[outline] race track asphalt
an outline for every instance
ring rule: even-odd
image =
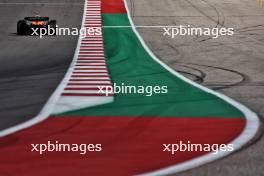
[[[232,38],[220,38],[215,40],[204,38],[181,37],[176,40],[163,37],[160,29],[139,29],[145,40],[155,54],[170,66],[192,79],[204,85],[222,92],[231,97],[243,103],[257,113],[262,118],[264,114],[264,101],[263,97],[264,87],[264,67],[263,57],[264,53],[263,22],[264,10],[254,1],[247,0],[241,1],[235,0],[231,2],[227,0],[222,1],[210,0],[193,1],[157,0],[130,0],[133,18],[137,25],[166,25],[191,24],[197,26],[222,26],[233,27],[240,32]],[[33,0],[20,1],[16,0],[0,0],[0,126],[0,130],[10,127],[30,119],[38,113],[57,86],[63,77],[72,59],[77,40],[77,36],[67,37],[46,37],[42,40],[37,37],[16,36],[16,22],[25,16],[32,16],[36,10],[42,15],[46,15],[57,20],[60,26],[80,27],[83,7],[83,0],[42,0],[37,2]],[[222,176],[234,176],[263,175],[263,149],[264,141],[263,137],[247,148],[221,160],[177,175],[185,176],[205,176],[209,175]]]
[[[42,16],[48,16],[53,19],[56,19],[59,26],[64,27],[80,27],[83,11],[83,0],[69,0],[65,1],[59,0],[44,0],[36,2],[35,0],[13,1],[0,0],[0,87],[0,130],[2,130],[28,120],[37,115],[43,106],[62,79],[72,59],[77,42],[77,36],[55,36],[40,38],[36,36],[16,36],[16,24],[18,20],[22,19],[26,16],[34,16],[37,11]]]
[[[235,35],[228,37],[221,37],[214,39],[204,36],[178,36],[173,39],[169,37],[163,37],[163,28],[138,28],[139,32],[150,48],[158,57],[172,68],[187,77],[205,86],[220,92],[242,103],[257,113],[263,122],[264,112],[264,56],[264,9],[258,2],[251,0],[224,0],[220,1],[216,0],[153,0],[128,0],[131,13],[136,25],[190,25],[193,27],[231,27],[235,29]],[[263,166],[264,157],[263,152],[264,140],[262,126],[255,141],[246,148],[227,157],[209,164],[175,175],[180,176],[258,176],[263,175],[264,165]]]

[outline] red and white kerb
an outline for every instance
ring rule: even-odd
[[[101,0],[86,0],[84,11],[82,28],[86,28],[86,31],[90,31],[90,29],[94,29],[95,33],[94,35],[88,35],[80,37],[72,65],[68,71],[65,78],[62,83],[63,87],[61,95],[58,100],[53,110],[53,113],[59,113],[100,105],[113,102],[114,97],[112,92],[105,92],[106,89],[112,88],[112,85],[107,68],[104,52],[102,30],[101,5]],[[104,91],[102,91],[102,87],[105,87]]]
[[[111,82],[109,76],[105,59],[103,43],[103,39],[102,32],[100,34],[92,35],[87,36],[81,39],[81,42],[77,60],[74,66],[72,74],[70,79],[67,85],[62,94],[62,96],[105,96],[107,95],[100,90],[100,86],[111,86]],[[84,18],[84,22],[83,26],[90,29],[91,28],[98,29],[99,27],[101,32],[102,30],[101,7],[101,1],[97,0],[89,0],[87,3]],[[106,96],[113,96],[113,94],[109,94]]]

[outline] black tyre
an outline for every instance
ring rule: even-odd
[[[24,20],[19,20],[17,24],[17,35],[26,35],[27,33],[26,25],[26,21]]]
[[[56,26],[57,22],[56,20],[50,20],[49,23],[50,28],[54,29],[55,30],[56,30]],[[53,34],[56,35],[56,32]]]
[[[32,35],[33,31],[29,26],[26,26],[25,28],[25,32],[26,34],[24,35]]]

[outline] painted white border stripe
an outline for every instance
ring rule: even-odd
[[[105,66],[107,65],[103,62],[95,63],[89,63],[81,62],[77,62],[76,65],[80,65],[91,66]]]
[[[242,132],[237,138],[229,143],[234,145],[234,151],[225,152],[219,150],[217,154],[212,153],[206,154],[201,156],[184,162],[151,172],[140,174],[138,176],[150,176],[165,175],[169,175],[184,171],[193,168],[198,167],[205,164],[216,160],[228,155],[241,148],[245,145],[252,139],[253,139],[257,132],[260,126],[260,122],[257,115],[252,111],[245,106],[229,97],[223,94],[214,91],[195,82],[194,82],[178,73],[156,57],[152,51],[148,47],[138,32],[131,17],[129,9],[126,0],[123,0],[127,11],[128,18],[132,27],[132,29],[141,43],[144,48],[147,52],[154,60],[171,73],[182,80],[204,91],[212,94],[224,100],[228,103],[237,108],[245,115],[246,121],[246,126]]]
[[[104,56],[104,52],[100,50],[96,50],[94,51],[80,51],[80,55],[81,54],[88,56],[92,55],[93,56],[99,56],[97,55],[102,56]]]
[[[92,48],[80,48],[80,51],[86,51],[92,53],[96,53],[100,52],[104,53],[104,51],[101,46],[100,48],[98,47],[94,47]]]
[[[94,38],[91,37],[85,38],[81,41],[103,41],[102,36],[99,36],[98,38],[92,37]]]
[[[86,59],[84,60],[80,59],[76,62],[77,64],[84,63],[89,63],[100,64],[98,63],[103,64],[105,64],[106,63],[104,59],[97,60],[93,60],[89,59],[88,60]]]
[[[84,54],[80,54],[82,55],[78,55],[78,61],[89,61],[94,60],[101,61],[105,61],[104,57],[102,56],[88,56]]]
[[[92,80],[90,81],[94,80],[98,81],[103,80],[109,80],[110,81],[109,77],[71,77],[70,81],[71,80],[81,80],[79,81],[88,80]]]
[[[99,92],[99,87],[98,90],[64,90],[63,94],[64,93],[74,93],[87,94],[91,94],[95,93],[100,94],[105,94],[105,92]]]
[[[108,73],[80,73],[76,74],[74,73],[71,75],[76,75],[77,77],[77,75],[81,76],[85,75],[94,76],[92,75],[97,76],[109,76]]]
[[[99,84],[97,85],[102,84],[111,84],[111,81],[103,81],[95,80],[91,80],[89,81],[69,81],[70,84],[76,83],[80,83],[95,84]]]
[[[67,88],[100,88],[96,85],[67,85],[66,89]]]
[[[64,88],[68,81],[70,77],[71,73],[71,71],[67,71],[66,75],[57,88],[48,100],[38,115],[31,119],[25,122],[15,126],[5,129],[0,131],[0,137],[2,137],[16,132],[23,129],[27,128],[43,121],[47,119],[50,115],[55,107],[55,106],[59,99],[62,92],[63,92]],[[77,54],[80,47],[80,45],[81,37],[79,36],[77,47],[75,51],[74,57],[70,67],[71,68],[77,59]],[[83,17],[82,22],[82,24],[84,24],[86,9],[87,1],[85,1]]]
[[[63,79],[41,110],[38,115],[31,119],[25,122],[15,126],[0,131],[0,137],[2,137],[14,133],[18,131],[32,126],[45,120],[53,113],[58,113],[62,111],[66,111],[69,107],[67,104],[71,104],[74,101],[76,103],[71,107],[76,109],[84,107],[90,107],[102,104],[109,103],[113,102],[113,96],[105,97],[77,97],[73,100],[72,97],[61,97],[61,93],[63,92],[65,87],[69,84],[81,84],[78,82],[69,82],[71,75],[74,70],[74,66],[76,62],[79,57],[79,52],[81,44],[81,35],[79,37],[77,45],[72,62],[70,66]],[[85,20],[92,18],[101,19],[101,14],[97,14],[87,15],[87,9],[91,6],[97,6],[101,7],[101,1],[89,1],[89,7],[88,4],[88,0],[85,0],[82,20],[82,27],[86,26],[85,25]],[[84,84],[99,84],[112,85],[111,81],[85,81]],[[106,72],[103,70],[76,70],[76,72]],[[61,103],[66,104],[66,105],[67,106],[62,106],[61,110],[56,109],[56,104]],[[98,45],[96,44],[92,46],[103,46],[102,44]],[[89,44],[82,46],[90,46]],[[94,26],[96,25],[91,25]]]
[[[236,107],[245,114],[246,120],[246,127],[240,135],[230,143],[234,144],[234,149],[237,150],[239,149],[254,137],[259,127],[259,120],[256,114],[243,105],[228,97],[222,94],[209,89],[198,84],[184,77],[177,72],[172,69],[162,62],[152,53],[143,40],[137,31],[131,18],[129,9],[125,0],[124,1],[128,13],[128,17],[133,30],[137,36],[141,43],[145,49],[155,61],[165,68],[171,73],[186,82],[192,85],[216,96],[223,99],[230,104]],[[0,137],[2,137],[15,132],[26,128],[36,124],[48,118],[52,112],[57,102],[60,97],[60,95],[69,79],[72,71],[68,71],[65,76],[63,80],[55,91],[44,106],[38,115],[32,119],[28,121],[10,128],[0,131]],[[165,168],[155,171],[143,174],[142,175],[146,176],[167,175],[186,170],[192,168],[200,166],[204,164],[215,160],[224,157],[232,152],[222,152],[220,151],[216,154],[210,153],[183,163]],[[92,99],[91,97],[89,106],[94,106],[94,102],[98,102],[99,104],[103,104],[106,102],[113,102],[113,97],[107,97],[109,101],[105,101],[105,99],[100,99],[103,97],[95,97]],[[73,64],[78,57],[77,54],[80,47],[80,36],[78,43],[72,64]],[[83,21],[82,24],[84,24],[85,17],[90,17],[86,15],[87,1],[85,1],[83,17]],[[98,2],[93,1],[89,4],[101,5],[99,1]],[[63,102],[72,101],[69,99],[65,98]],[[79,100],[88,98],[79,97]],[[82,105],[77,105],[78,108]]]
[[[103,50],[103,47],[82,47],[81,46],[80,51],[85,51],[98,50]]]
[[[96,20],[100,19],[101,21],[101,16],[93,15],[87,15],[86,18],[88,18],[90,20]]]
[[[101,41],[92,41],[86,40],[82,40],[82,42],[80,43],[85,44],[103,44],[103,42]]]
[[[87,44],[83,43],[81,46],[81,48],[86,47],[103,47],[103,43],[97,44]]]
[[[81,73],[88,73],[86,74],[91,73],[108,73],[108,71],[104,69],[95,69],[81,70],[72,69],[72,73],[75,74],[83,72]]]

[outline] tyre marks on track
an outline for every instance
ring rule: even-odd
[[[177,64],[178,66],[187,68],[191,71],[182,71],[177,69],[177,71],[191,77],[192,80],[198,83],[202,84],[211,88],[214,90],[218,90],[225,89],[232,87],[239,86],[249,82],[249,78],[244,73],[240,72],[239,71],[221,67],[214,66],[202,64],[188,63],[181,62],[177,62]],[[231,74],[236,75],[239,77],[239,80],[227,82],[209,82],[205,81],[205,80],[208,75],[204,70],[208,69],[209,68],[213,69],[217,71],[218,70],[224,72],[229,75]],[[196,72],[198,73],[194,73],[194,71]]]

